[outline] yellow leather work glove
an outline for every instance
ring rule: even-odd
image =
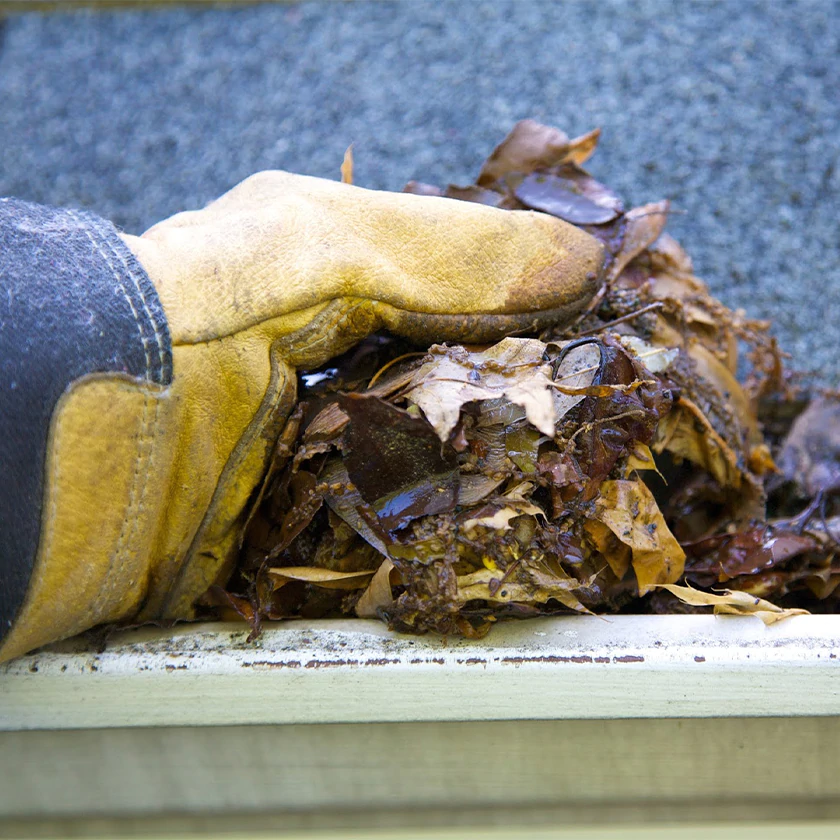
[[[279,172],[264,172],[249,178],[203,210],[179,214],[154,226],[141,237],[122,236],[156,289],[169,331],[156,321],[141,334],[146,370],[157,370],[156,378],[101,371],[78,377],[63,392],[52,410],[45,455],[43,499],[37,548],[25,595],[0,652],[2,660],[97,625],[192,617],[194,601],[213,583],[224,583],[234,559],[248,501],[264,473],[270,451],[296,399],[296,368],[318,366],[380,327],[419,341],[490,341],[512,331],[570,318],[590,300],[600,283],[603,255],[599,242],[576,228],[544,214],[505,211],[450,199],[371,191],[340,183]],[[133,311],[152,306],[151,293],[138,281]]]

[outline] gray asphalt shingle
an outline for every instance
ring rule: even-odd
[[[357,184],[398,190],[411,178],[441,183],[471,180],[485,155],[519,118],[531,116],[576,134],[602,125],[602,145],[589,168],[634,203],[670,197],[677,209],[669,228],[691,252],[698,272],[727,303],[775,321],[777,333],[800,367],[819,369],[824,381],[838,385],[836,323],[840,317],[840,166],[840,2],[600,2],[531,3],[502,0],[468,3],[444,2],[355,2],[11,17],[6,23],[0,56],[0,192],[32,200],[90,208],[135,233],[177,210],[201,206],[253,171],[272,167],[336,178],[345,146],[355,143]]]

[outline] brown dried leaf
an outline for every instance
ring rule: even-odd
[[[682,586],[660,584],[661,588],[665,589],[685,603],[695,606],[714,606],[714,614],[745,615],[752,615],[761,619],[767,626],[787,618],[798,615],[809,615],[809,611],[802,609],[784,609],[770,602],[741,591],[724,590],[722,594],[708,593]]]
[[[586,162],[594,152],[600,139],[601,132],[601,128],[595,128],[585,134],[571,140],[569,146],[569,150],[563,161],[569,163],[579,166]]]
[[[304,445],[316,442],[327,442],[331,444],[337,441],[339,436],[349,421],[348,415],[342,411],[337,402],[333,401],[328,403],[320,410],[306,427],[303,436]]]
[[[626,224],[621,248],[608,272],[608,280],[612,281],[617,278],[631,261],[655,241],[663,231],[666,223],[671,202],[665,200],[659,202],[651,203],[628,211],[624,217]]]
[[[669,529],[650,491],[644,483],[636,481],[617,480],[603,482],[600,489],[600,497],[595,500],[596,519],[608,527],[621,542],[629,546],[632,552],[632,564],[637,580],[640,594],[645,594],[658,584],[675,582],[683,574],[685,553]]]
[[[540,168],[548,168],[565,161],[570,153],[572,144],[568,136],[558,129],[541,124],[531,119],[519,121],[507,136],[494,150],[484,164],[476,182],[479,186],[490,187],[506,175],[512,173],[528,174]]]

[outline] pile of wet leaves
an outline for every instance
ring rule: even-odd
[[[769,623],[799,611],[835,611],[840,597],[840,562],[835,560],[840,528],[835,492],[840,488],[840,403],[831,395],[816,395],[787,370],[767,325],[725,308],[693,274],[689,257],[664,230],[669,210],[667,201],[627,209],[620,198],[581,167],[597,147],[598,131],[573,139],[554,129],[525,120],[495,149],[472,186],[440,188],[411,182],[406,191],[556,215],[598,237],[610,255],[606,285],[576,322],[533,336],[510,336],[491,346],[438,345],[419,349],[389,335],[375,335],[325,368],[302,376],[299,401],[278,443],[269,473],[251,515],[238,568],[226,588],[212,588],[205,600],[219,615],[243,617],[257,634],[264,619],[376,616],[401,631],[480,636],[498,619],[566,613],[693,612],[712,605],[717,612],[753,613]]]

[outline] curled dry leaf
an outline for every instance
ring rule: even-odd
[[[345,572],[339,572],[316,567],[284,567],[282,568],[270,568],[266,570],[274,582],[276,588],[290,581],[300,581],[328,589],[357,589],[364,588],[375,572],[371,571]]]
[[[679,401],[676,410],[671,412],[658,426],[652,448],[657,455],[667,450],[671,454],[688,460],[710,473],[721,486],[739,489],[745,481],[751,481],[742,460],[722,436],[718,433],[702,410],[689,399],[682,396]]]
[[[638,256],[662,234],[666,223],[670,206],[669,201],[661,201],[642,206],[629,211],[624,217],[626,225],[622,244],[608,273],[608,279],[612,281],[616,279],[633,259]]]
[[[374,618],[379,616],[381,612],[390,608],[393,604],[392,588],[394,581],[395,573],[394,566],[390,559],[385,558],[375,573],[356,605],[355,611],[357,616],[361,618]]]
[[[794,608],[784,609],[770,602],[741,591],[725,590],[720,594],[709,593],[678,585],[661,585],[661,588],[670,592],[685,603],[695,606],[714,606],[714,614],[735,615],[750,615],[761,619],[766,626],[793,616],[810,614],[807,610]]]
[[[526,119],[517,123],[507,137],[497,146],[483,166],[477,180],[477,186],[489,188],[509,174],[528,174],[540,169],[547,169],[566,162],[583,164],[594,151],[601,133],[597,129],[573,140],[560,130]]]

